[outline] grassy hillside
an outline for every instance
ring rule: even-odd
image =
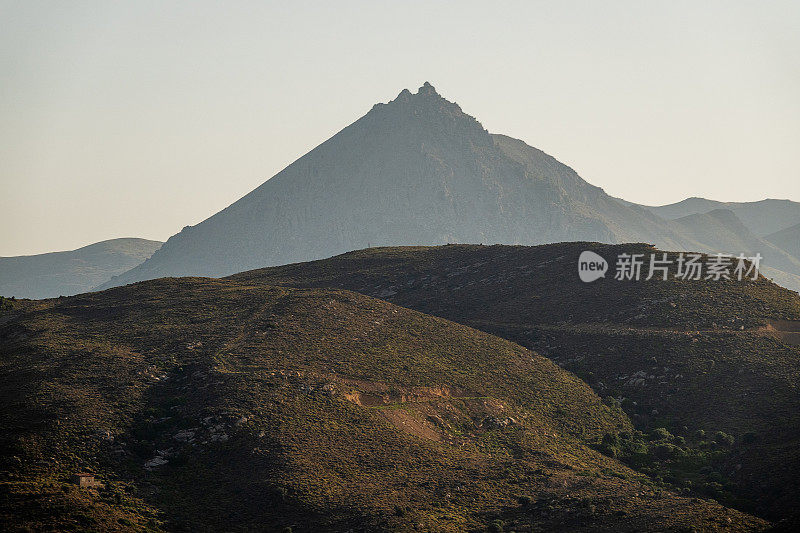
[[[239,282],[346,288],[469,325],[512,340],[544,354],[587,381],[599,394],[617,399],[639,429],[647,433],[662,427],[686,442],[683,456],[645,464],[628,456],[630,464],[678,484],[697,488],[740,506],[775,517],[785,516],[798,507],[800,464],[791,450],[800,426],[800,348],[776,334],[771,324],[800,320],[800,297],[762,278],[756,281],[618,281],[613,279],[615,257],[621,252],[649,254],[654,250],[646,245],[603,245],[583,243],[568,243],[535,247],[477,246],[462,245],[426,248],[391,248],[363,250],[321,261],[253,271],[232,277]],[[612,263],[607,277],[586,285],[577,277],[577,257],[583,249],[593,249]],[[727,437],[713,438],[717,431],[733,437],[734,445],[726,445]]]
[[[102,292],[39,302],[11,302],[0,324],[0,398],[2,405],[0,520],[19,529],[217,531],[222,530],[331,531],[473,531],[498,530],[500,522],[515,531],[612,529],[632,532],[655,524],[662,529],[762,529],[767,523],[705,499],[677,495],[595,449],[605,435],[634,435],[629,418],[611,402],[605,402],[581,381],[531,350],[473,329],[348,291],[270,287],[260,283],[188,278],[156,280]],[[104,487],[95,491],[69,485],[69,474],[86,470],[96,472]]]

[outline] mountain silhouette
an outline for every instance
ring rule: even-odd
[[[369,112],[226,209],[170,238],[152,258],[103,287],[167,276],[194,275],[221,276],[253,268],[316,259],[371,246],[414,244],[434,245],[453,242],[535,244],[572,240],[615,242],[645,240],[673,249],[684,240],[660,219],[643,208],[627,206],[584,180],[571,168],[521,141],[488,132],[475,118],[463,112],[458,105],[445,99],[427,82],[414,94],[405,89],[389,104],[376,104]]]
[[[685,203],[672,210],[642,206],[614,198],[582,179],[572,168],[519,140],[489,132],[456,104],[441,97],[427,81],[415,94],[405,89],[388,104],[376,104],[368,113],[233,204],[195,226],[187,226],[145,262],[97,288],[102,289],[165,276],[223,276],[250,269],[318,259],[353,250],[379,246],[467,243],[534,245],[566,241],[587,241],[608,243],[645,242],[667,250],[737,253],[755,251],[765,255],[770,277],[792,289],[800,290],[800,260],[780,250],[758,250],[764,230],[794,220],[794,203],[781,204],[781,220],[749,232],[735,215],[726,218],[733,226],[714,235],[702,222],[677,218],[729,205],[705,200]],[[751,221],[760,219],[751,208],[735,211]],[[747,232],[748,249],[740,249],[739,228]],[[717,216],[714,224],[725,224]]]
[[[30,298],[47,298],[72,295],[88,291],[99,284],[127,271],[150,257],[162,244],[161,242],[136,238],[118,238],[95,243],[75,250],[26,256],[0,257],[0,296]]]

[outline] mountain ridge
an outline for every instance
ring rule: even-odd
[[[764,237],[764,239],[785,250],[796,257],[800,257],[800,223],[795,225],[781,230]]]
[[[90,290],[99,284],[110,280],[113,276],[121,274],[150,257],[163,243],[158,241],[135,238],[116,238],[95,243],[73,250],[21,256],[0,257],[0,295],[8,297],[27,298],[46,298],[72,295]]]
[[[794,225],[800,223],[800,203],[786,199],[767,199],[749,202],[722,202],[699,197],[691,197],[681,201],[661,206],[639,206],[664,218],[672,220],[694,214],[701,214],[717,209],[728,209],[734,212],[741,221],[756,235],[763,237]]]

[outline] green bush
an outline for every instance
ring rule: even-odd
[[[714,435],[714,442],[721,445],[728,446],[732,446],[735,440],[733,436],[728,434],[721,431],[717,431]]]
[[[677,448],[673,445],[668,443],[661,443],[654,446],[653,450],[653,455],[657,458],[663,460],[668,459],[672,457],[676,454],[675,449]]]
[[[621,408],[621,403],[617,399],[612,396],[607,396],[603,398],[603,401],[607,406],[618,409]]]
[[[611,433],[605,433],[602,439],[602,443],[609,446],[619,446],[620,442],[620,438],[619,435]]]
[[[620,455],[620,450],[618,447],[606,444],[601,444],[599,447],[599,451],[603,454],[610,457],[615,458]]]
[[[672,439],[672,434],[665,428],[661,427],[653,430],[651,434],[651,440],[665,440]]]
[[[623,448],[626,454],[633,455],[644,455],[648,454],[649,450],[648,445],[644,441],[638,440],[633,440],[624,442]]]
[[[498,519],[491,522],[488,528],[489,533],[503,533],[504,529],[504,522]]]

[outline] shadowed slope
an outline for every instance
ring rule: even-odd
[[[515,344],[472,329],[354,293],[332,290],[278,288],[244,282],[187,278],[159,280],[56,301],[16,303],[0,328],[0,399],[4,404],[2,441],[4,521],[36,528],[102,528],[116,521],[120,530],[147,527],[199,531],[234,529],[396,530],[482,531],[491,520],[499,517],[518,530],[635,530],[657,524],[664,529],[695,527],[761,529],[764,522],[707,501],[680,497],[651,486],[647,479],[586,446],[604,434],[630,431],[630,422],[618,409],[605,405],[584,383],[546,359]],[[97,494],[61,486],[69,472],[89,469],[107,485]]]
[[[796,481],[800,464],[781,451],[797,438],[800,425],[800,396],[797,389],[800,376],[800,351],[765,329],[771,319],[800,320],[800,297],[763,279],[756,281],[658,281],[620,282],[613,279],[615,257],[621,252],[649,254],[655,250],[645,245],[601,245],[585,243],[569,243],[536,247],[460,246],[373,249],[350,253],[327,260],[246,272],[233,277],[240,282],[347,288],[459,322],[508,338],[543,353],[589,382],[599,394],[618,397],[639,428],[646,430],[662,426],[688,438],[697,430],[726,432],[745,442],[750,433],[758,438],[718,457],[712,466],[716,476],[737,481],[728,488],[765,512],[780,516],[797,503],[800,491]],[[591,248],[611,262],[611,273],[590,285],[580,282],[576,272],[579,253]],[[694,472],[688,480],[719,483]],[[744,466],[735,457],[744,453],[752,461]]]

